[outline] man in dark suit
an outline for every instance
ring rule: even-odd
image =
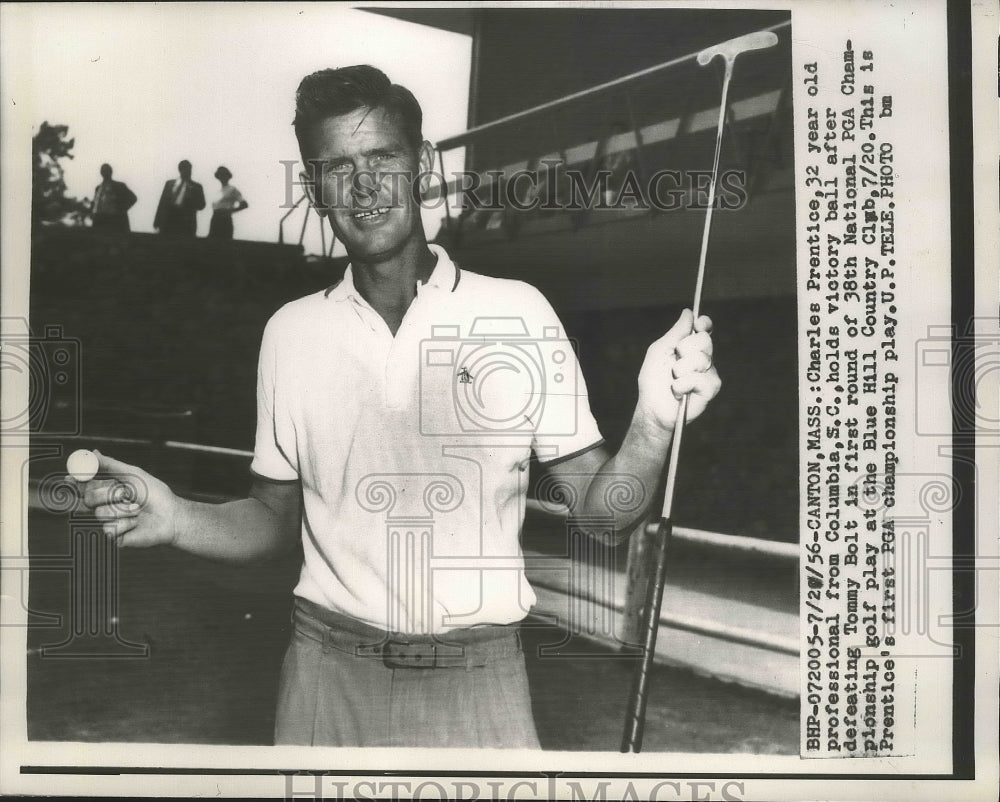
[[[178,164],[179,177],[165,183],[154,221],[154,227],[162,234],[176,234],[195,236],[197,228],[197,212],[205,208],[206,203],[202,185],[191,180],[192,165],[185,159]]]
[[[103,180],[95,189],[92,207],[92,224],[94,229],[123,232],[130,232],[128,210],[138,201],[135,195],[124,182],[112,180],[113,169],[109,164],[102,164],[100,170]]]

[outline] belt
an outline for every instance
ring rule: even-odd
[[[385,667],[393,669],[479,668],[499,659],[518,655],[522,652],[519,624],[489,625],[451,630],[440,636],[428,636],[389,632],[326,609],[305,599],[296,599],[293,620],[296,630],[305,636],[321,643],[324,651],[335,650],[361,658],[380,659]]]

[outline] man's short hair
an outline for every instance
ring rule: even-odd
[[[423,140],[421,107],[411,92],[401,85],[393,84],[381,70],[368,65],[356,65],[337,69],[325,69],[308,75],[301,81],[296,94],[296,110],[293,125],[301,152],[312,126],[329,118],[345,115],[360,108],[381,109],[399,115],[407,143],[418,149]]]

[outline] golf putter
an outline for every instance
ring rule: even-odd
[[[637,753],[641,751],[653,658],[656,644],[665,578],[667,545],[672,535],[672,508],[681,440],[688,407],[688,397],[686,394],[679,403],[667,469],[667,477],[662,513],[657,532],[655,569],[649,583],[640,621],[640,631],[643,641],[643,652],[635,671],[632,689],[629,699],[621,751]],[[725,61],[725,70],[719,114],[708,205],[703,233],[693,308],[693,321],[699,317],[708,243],[714,205],[729,85],[735,60],[742,53],[768,48],[778,43],[777,35],[771,31],[759,31],[732,39],[699,52],[696,57],[699,65],[705,66],[721,54]]]

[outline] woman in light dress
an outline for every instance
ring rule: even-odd
[[[231,172],[224,166],[220,166],[213,176],[220,181],[221,186],[219,195],[213,203],[213,214],[208,235],[209,238],[228,239],[233,239],[233,226],[232,217],[235,213],[248,208],[248,204],[238,189],[229,183],[232,176]]]

